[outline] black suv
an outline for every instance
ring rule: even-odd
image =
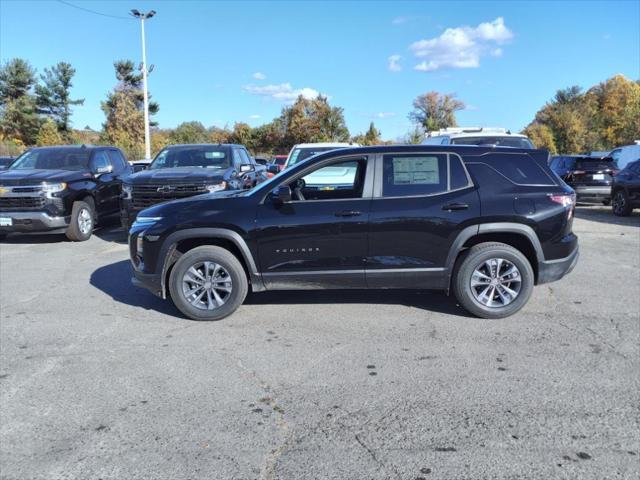
[[[121,150],[113,147],[79,145],[75,146],[43,147],[30,149],[13,162],[8,169],[0,171],[0,238],[12,232],[64,232],[71,241],[82,241],[89,239],[96,224],[100,217],[118,213],[123,176],[130,174],[132,170]]]
[[[552,159],[550,165],[551,169],[556,173],[570,186],[575,190],[577,196],[577,200],[581,202],[594,202],[601,203],[608,205],[611,200],[611,185],[613,180],[613,176],[618,172],[617,162],[613,159],[608,157],[601,158],[585,156],[557,156]]]
[[[257,164],[243,145],[225,144],[202,144],[200,145],[170,145],[160,151],[149,167],[130,176],[125,182],[121,207],[121,224],[128,229],[140,210],[162,202],[208,193],[226,190],[248,189],[268,179],[266,166]]]
[[[612,209],[614,214],[618,216],[629,216],[634,208],[640,208],[640,159],[629,163],[624,169],[614,176],[612,187]]]
[[[243,301],[249,288],[255,292],[274,289],[375,288],[452,289],[462,305],[470,312],[484,318],[502,318],[517,312],[528,301],[534,285],[558,280],[573,269],[578,259],[578,241],[572,230],[575,193],[547,168],[547,151],[466,146],[379,146],[344,149],[319,154],[290,168],[251,190],[207,195],[166,203],[142,211],[130,231],[129,246],[134,273],[133,282],[166,299],[168,293],[181,312],[194,319],[220,319],[234,312]],[[340,178],[340,185],[332,186],[324,182],[315,187],[304,179]]]

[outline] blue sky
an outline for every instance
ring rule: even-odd
[[[558,89],[577,84],[586,88],[619,72],[634,80],[640,78],[640,1],[626,1],[400,2],[317,2],[93,1],[67,0],[71,3],[103,14],[125,17],[131,8],[158,11],[147,25],[148,63],[156,65],[149,82],[150,91],[161,107],[156,118],[161,127],[173,127],[184,121],[197,120],[208,126],[243,121],[255,126],[271,120],[296,93],[329,95],[331,104],[342,106],[352,135],[365,130],[372,119],[387,139],[395,139],[411,129],[407,116],[415,96],[428,91],[453,92],[469,106],[457,116],[461,125],[503,126],[519,131]],[[0,55],[2,62],[14,57],[26,58],[38,71],[63,59],[77,68],[73,95],[85,99],[85,106],[75,107],[74,126],[99,129],[104,119],[99,103],[116,82],[112,66],[114,59],[140,59],[140,25],[136,20],[91,14],[57,1],[0,1]]]

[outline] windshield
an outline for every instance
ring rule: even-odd
[[[212,169],[228,169],[231,165],[231,160],[227,154],[227,149],[217,146],[182,147],[166,148],[159,153],[154,160],[148,169],[176,168],[187,167],[191,168],[198,167]]]
[[[450,143],[458,145],[493,145],[507,147],[527,149],[533,149],[534,147],[529,139],[521,137],[497,136],[495,137],[484,136],[480,137],[472,137],[452,138]]]
[[[295,148],[291,155],[290,161],[288,163],[288,167],[296,164],[319,153],[330,151],[342,147],[307,147],[305,148]]]
[[[8,168],[12,170],[19,169],[49,169],[72,170],[80,170],[87,169],[89,165],[90,153],[87,149],[73,148],[74,149],[48,148],[35,149],[25,152]]]

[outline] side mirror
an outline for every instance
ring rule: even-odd
[[[272,193],[272,198],[275,203],[280,205],[286,203],[290,202],[292,198],[292,193],[290,187],[287,185],[281,185],[275,189]]]
[[[240,165],[240,173],[246,173],[250,172],[255,171],[255,167],[253,165],[249,164],[242,164],[244,165]]]
[[[99,175],[97,176],[104,174],[112,173],[113,169],[114,168],[110,165],[106,166],[104,166],[95,168],[95,172],[94,170],[95,175]]]
[[[278,174],[279,172],[279,170],[278,165],[274,164],[268,164],[267,167],[267,172],[269,173]]]

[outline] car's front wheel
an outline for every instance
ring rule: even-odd
[[[532,292],[534,283],[534,272],[528,260],[524,254],[515,248],[506,244],[493,242],[478,244],[469,249],[459,260],[454,271],[453,284],[454,294],[462,306],[471,313],[479,317],[494,319],[507,317],[519,311],[527,302]]]
[[[93,207],[93,203],[91,199],[87,199],[83,201],[77,201],[73,203],[70,223],[65,233],[68,239],[72,241],[87,241],[91,236],[94,228],[95,220],[95,212]]]
[[[632,210],[627,194],[624,190],[618,190],[613,194],[612,204],[612,208],[614,215],[619,216],[628,216],[631,214]]]
[[[219,320],[233,313],[242,303],[247,295],[248,287],[248,280],[243,267],[238,259],[230,252],[223,248],[215,246],[201,246],[193,249],[181,256],[172,269],[169,281],[169,288],[172,299],[177,308],[188,317],[197,320]]]

